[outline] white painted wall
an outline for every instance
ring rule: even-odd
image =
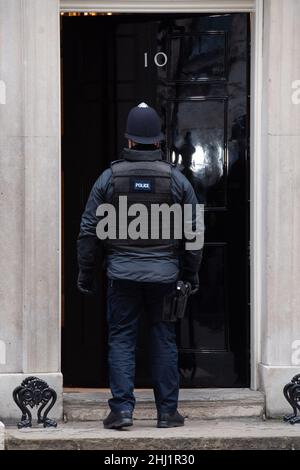
[[[17,8],[17,1],[1,1],[0,2],[0,42],[1,46],[0,63],[0,79],[2,83],[2,98],[0,106],[0,218],[1,222],[0,239],[0,272],[1,276],[0,289],[0,338],[5,346],[6,354],[5,361],[0,361],[0,372],[19,372],[22,368],[22,320],[23,300],[22,296],[23,284],[23,242],[24,208],[22,204],[24,197],[24,148],[22,108],[23,100],[23,85],[22,76],[19,72],[22,65],[22,56],[20,48],[22,29],[22,22],[21,13]],[[5,103],[3,103],[3,88],[5,88]]]

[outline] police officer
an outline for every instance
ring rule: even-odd
[[[107,306],[109,378],[112,397],[109,401],[111,412],[104,421],[104,428],[117,429],[133,425],[132,416],[135,404],[134,389],[135,363],[135,351],[139,316],[144,311],[149,322],[148,333],[152,380],[157,411],[157,427],[172,427],[184,425],[184,417],[177,411],[179,386],[178,363],[175,328],[175,323],[164,319],[162,313],[167,299],[174,294],[176,282],[179,278],[191,283],[194,293],[199,287],[198,273],[202,255],[202,249],[181,252],[182,246],[178,240],[164,240],[160,238],[155,240],[137,240],[123,239],[107,240],[104,245],[108,280]],[[147,206],[152,203],[168,203],[191,204],[195,208],[197,201],[193,188],[189,182],[175,166],[162,160],[160,142],[163,138],[160,119],[156,111],[143,102],[129,111],[125,136],[128,140],[128,148],[123,149],[123,159],[112,163],[110,168],[104,171],[97,180],[92,189],[82,218],[78,240],[78,262],[79,266],[78,287],[83,294],[91,294],[94,290],[94,274],[96,266],[96,253],[99,240],[96,233],[96,227],[99,221],[95,211],[102,203],[111,203],[117,207],[117,200],[120,195],[127,196],[129,205],[140,201]],[[195,215],[193,210],[193,225]]]

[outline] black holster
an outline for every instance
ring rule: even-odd
[[[189,282],[177,281],[175,292],[165,297],[164,302],[162,317],[163,321],[167,321],[174,322],[184,317],[185,312],[188,298],[191,292],[191,285]]]

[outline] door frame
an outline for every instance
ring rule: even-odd
[[[258,375],[258,366],[261,361],[261,329],[262,307],[263,243],[263,234],[262,211],[263,205],[262,190],[263,186],[262,173],[262,163],[261,159],[262,153],[261,143],[262,139],[262,56],[263,34],[263,22],[264,0],[191,0],[187,1],[177,0],[172,0],[172,2],[156,0],[149,1],[127,0],[117,1],[112,5],[110,1],[96,0],[60,0],[60,13],[69,12],[125,13],[160,13],[164,12],[175,13],[228,13],[243,12],[251,14],[251,69],[250,92],[250,244],[249,248],[250,264],[250,347],[251,389],[257,390],[259,386]]]

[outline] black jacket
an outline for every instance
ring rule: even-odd
[[[184,269],[194,273],[198,272],[202,256],[202,248],[191,251],[184,250],[179,253],[167,248],[156,249],[155,247],[143,249],[125,246],[116,248],[106,255],[107,276],[111,279],[124,279],[142,282],[172,282],[178,279],[179,271]],[[96,234],[96,227],[100,219],[96,214],[97,207],[103,203],[111,202],[113,193],[112,186],[112,172],[110,167],[99,176],[92,189],[83,214],[77,244],[79,269],[95,269],[97,248],[101,243]],[[193,230],[196,226],[196,213],[195,209],[197,201],[193,188],[187,179],[176,167],[172,167],[171,182],[171,187],[174,203],[193,205]],[[162,159],[161,150],[148,151],[124,149],[124,157],[131,160],[146,160],[150,161]],[[204,231],[204,226],[201,222],[197,232]]]

